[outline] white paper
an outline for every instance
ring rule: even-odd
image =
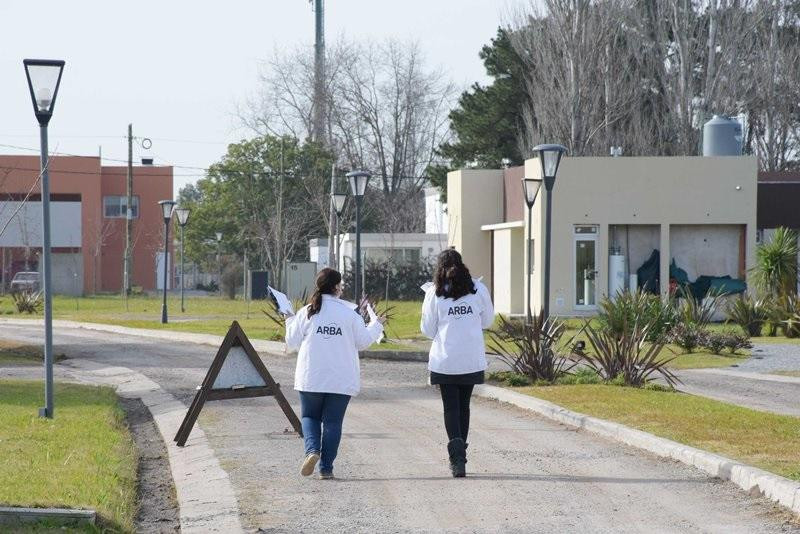
[[[270,286],[267,287],[271,293],[277,304],[279,313],[290,316],[295,314],[294,313],[293,307],[291,302],[286,295]]]
[[[373,323],[378,321],[378,317],[372,306],[367,301],[366,306],[367,312],[370,319],[370,323]],[[383,340],[384,336],[384,333],[382,332],[377,341],[379,342]]]

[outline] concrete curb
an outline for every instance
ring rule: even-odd
[[[97,323],[93,323],[63,320],[53,320],[54,327],[61,327],[135,336],[168,341],[179,341],[219,347],[223,340],[223,336],[166,330],[143,329]],[[428,352],[404,351],[383,351],[369,350],[360,352],[361,358],[382,360],[401,361],[428,362]],[[249,339],[258,352],[263,352],[275,355],[287,355],[284,342],[256,339]],[[29,326],[33,324],[44,324],[42,319],[14,319],[0,318],[0,324]]]
[[[221,466],[201,428],[196,425],[185,447],[178,447],[173,441],[174,434],[180,425],[187,410],[185,405],[144,375],[124,367],[103,366],[90,361],[70,360],[64,367],[80,382],[114,387],[120,397],[139,398],[149,409],[168,451],[168,457],[178,499],[181,533],[203,533],[210,532],[239,533],[244,531],[240,521],[238,502],[228,475]]]
[[[521,408],[526,409],[563,424],[581,429],[645,450],[662,457],[673,459],[700,469],[715,477],[731,481],[749,493],[756,491],[791,510],[800,515],[800,483],[716,454],[685,445],[616,423],[592,417],[565,409],[555,404],[526,395],[495,386],[481,385],[475,387],[475,393],[482,397],[512,404]]]
[[[89,524],[94,526],[96,519],[96,512],[92,510],[52,508],[8,507],[0,507],[0,525],[5,524],[14,524],[47,521],[60,525]]]

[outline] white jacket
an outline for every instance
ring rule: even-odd
[[[485,370],[487,366],[483,330],[490,327],[494,320],[494,310],[488,290],[482,282],[473,279],[477,293],[468,294],[457,300],[436,296],[436,289],[434,285],[427,289],[422,307],[422,314],[420,327],[423,334],[433,340],[429,354],[429,371],[451,375],[472,373]]]
[[[308,319],[308,306],[300,309],[295,316],[286,319],[286,344],[290,352],[299,349],[296,368],[294,389],[301,391],[345,394],[353,396],[360,391],[360,369],[358,351],[366,348],[379,339],[383,329],[382,324],[375,319],[366,327],[363,320],[356,310],[356,305],[329,295],[323,295],[321,311]]]

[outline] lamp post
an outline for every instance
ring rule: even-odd
[[[540,144],[533,148],[534,153],[538,155],[541,167],[542,178],[544,182],[546,193],[545,250],[544,273],[543,318],[545,321],[549,316],[550,294],[550,261],[551,239],[552,199],[552,192],[561,158],[567,150],[564,146],[556,144]]]
[[[45,341],[44,346],[45,374],[45,406],[38,411],[41,417],[54,418],[53,381],[52,314],[51,261],[50,253],[51,243],[50,231],[48,133],[47,128],[53,112],[65,62],[60,60],[25,59],[23,62],[34,111],[40,126],[40,150],[42,221],[42,269],[44,300]]]
[[[167,300],[168,268],[169,258],[168,253],[169,231],[169,227],[175,202],[171,200],[163,200],[158,202],[162,209],[162,213],[164,220],[165,230],[164,253],[163,295],[161,323],[165,325],[168,321],[167,316]]]
[[[221,285],[221,241],[223,236],[222,232],[216,232],[215,234],[217,242],[217,251],[216,260],[218,273],[218,277],[217,281],[218,285],[218,294],[221,298],[222,294]]]
[[[184,228],[188,221],[190,209],[179,206],[175,206],[174,210],[180,229],[180,254],[181,258],[180,269],[180,283],[181,305],[181,313],[185,312],[184,297]]]
[[[339,244],[340,242],[339,235],[341,231],[339,223],[340,223],[344,210],[345,205],[347,198],[347,193],[331,193],[331,200],[336,217],[336,231],[334,235],[335,245],[333,257],[333,261],[337,270],[339,267],[339,251],[340,253]],[[333,242],[329,246],[334,247]]]
[[[354,282],[354,293],[355,301],[359,302],[363,288],[360,287],[361,283],[361,250],[360,239],[361,207],[365,191],[370,177],[370,173],[365,171],[353,171],[347,174],[353,196],[354,196],[356,205],[356,252]]]
[[[532,209],[539,191],[542,184],[542,179],[527,178],[523,178],[522,183],[525,200],[528,210],[528,229],[526,242],[527,252],[527,272],[525,281],[527,286],[526,311],[526,319],[529,323],[532,319],[531,306],[531,287],[532,261],[532,248],[531,244],[532,234]]]

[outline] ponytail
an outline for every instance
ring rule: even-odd
[[[330,268],[324,268],[318,274],[315,281],[315,289],[309,301],[308,308],[308,316],[309,318],[321,311],[322,303],[322,296],[326,294],[330,295],[334,294],[336,287],[342,280],[341,275],[338,271]]]
[[[473,294],[477,292],[469,270],[463,262],[461,255],[454,249],[448,249],[441,252],[437,259],[437,263],[434,275],[434,281],[436,288],[436,295],[446,298],[459,299],[468,294]]]

